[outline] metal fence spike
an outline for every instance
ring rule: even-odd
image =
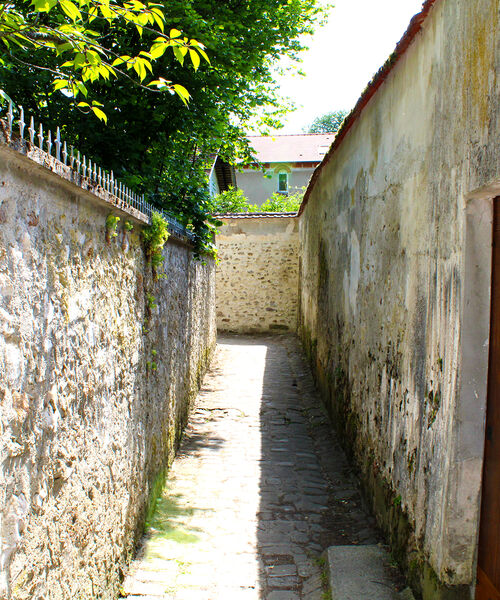
[[[34,118],[35,117],[31,116],[30,123],[30,127],[28,128],[30,144],[33,146],[34,145],[35,129]]]
[[[60,128],[58,127],[57,126],[55,143],[56,151],[56,159],[60,161],[61,159],[61,141]]]
[[[13,105],[12,101],[9,101],[9,107],[7,115],[7,127],[9,135],[13,134],[12,133],[12,125],[14,116],[13,113]]]
[[[21,139],[22,140],[24,141],[24,132],[26,124],[24,120],[24,110],[22,106],[20,104],[19,109],[20,113],[19,122],[19,131]]]
[[[40,150],[43,150],[43,143],[44,139],[43,130],[43,125],[41,124],[40,123],[38,137],[39,142],[39,146]]]
[[[123,183],[116,180],[113,171],[107,172],[90,159],[83,155],[71,145],[69,154],[67,142],[61,139],[60,126],[56,130],[56,135],[54,141],[51,129],[44,134],[43,123],[39,124],[37,133],[34,117],[30,115],[30,124],[27,128],[23,106],[18,105],[19,117],[14,119],[14,104],[9,101],[7,116],[7,137],[11,138],[13,131],[13,124],[15,119],[19,129],[20,139],[24,141],[26,127],[28,131],[29,144],[33,147],[35,146],[35,138],[38,138],[38,147],[43,152],[46,145],[46,151],[51,157],[53,142],[55,146],[55,159],[68,165],[79,174],[90,179],[108,192],[118,197],[122,203],[134,208],[141,212],[150,224],[153,212],[158,212],[167,220],[169,230],[177,235],[182,236],[190,240],[195,240],[194,234],[186,229],[180,222],[167,212],[154,206],[146,199],[145,194],[138,194]]]

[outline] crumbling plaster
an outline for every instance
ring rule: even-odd
[[[299,327],[329,406],[359,464],[381,522],[395,544],[403,545],[407,568],[420,559],[459,597],[468,597],[474,581],[480,501],[486,387],[491,239],[491,204],[500,175],[498,152],[500,105],[499,0],[441,0],[436,3],[422,29],[319,174],[300,219],[301,253]],[[400,519],[382,512],[374,492],[375,480],[385,483]],[[400,536],[401,520],[407,521],[410,533]],[[424,598],[428,592],[420,581]]]

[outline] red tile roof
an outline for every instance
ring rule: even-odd
[[[405,53],[420,31],[433,6],[438,0],[425,0],[423,4],[421,12],[415,15],[411,20],[407,30],[397,45],[393,53],[386,62],[375,75],[359,99],[354,108],[344,121],[331,146],[321,163],[314,172],[310,181],[300,208],[298,214],[301,215],[307,203],[312,190],[323,168],[330,160],[351,128],[360,116],[363,110],[384,82],[399,60]]]
[[[293,134],[291,135],[248,136],[249,143],[254,149],[253,156],[261,163],[320,162],[328,150],[336,134]]]
[[[219,214],[217,213],[213,215],[218,218],[227,219],[240,219],[263,218],[277,218],[298,217],[297,212],[285,212],[281,213],[271,212],[247,212],[245,213],[223,213]]]

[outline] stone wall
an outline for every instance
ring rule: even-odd
[[[247,333],[295,331],[297,322],[298,278],[298,222],[296,217],[275,215],[263,217],[246,215],[248,216],[221,217],[224,223],[217,237],[217,244],[220,261],[216,271],[216,291],[217,325],[219,331]]]
[[[498,150],[500,121],[499,0],[436,0],[422,28],[317,174],[300,219],[301,253],[300,332],[328,406],[362,472],[368,496],[398,558],[406,568],[416,592],[426,598],[470,598],[475,578],[480,501],[488,352],[492,198],[500,193]]]
[[[67,181],[61,164],[33,149],[33,161],[11,148],[3,138],[0,144],[0,410],[1,432],[0,513],[1,568],[0,598],[39,600],[83,600],[117,598],[122,573],[141,533],[147,511],[170,461],[215,342],[214,266],[195,260],[190,247],[171,237],[164,251],[164,276],[155,282],[144,256],[140,220],[109,205],[104,200]],[[121,217],[117,237],[108,244],[105,240],[105,220],[111,210]],[[127,218],[135,227],[129,234],[122,226]]]

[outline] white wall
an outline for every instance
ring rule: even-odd
[[[500,173],[498,142],[500,135],[500,21],[498,0],[440,0],[435,4],[421,32],[376,93],[320,173],[300,220],[302,257],[300,329],[328,405],[361,467],[374,507],[397,552],[405,554],[407,567],[420,572],[420,591],[425,598],[469,598],[474,581],[480,504],[488,350],[489,262],[491,242],[491,201]],[[469,206],[470,193],[482,187],[481,205]],[[439,595],[436,581],[453,587],[451,595]]]
[[[275,171],[281,167],[273,165],[263,173],[260,171],[246,170],[236,173],[236,179],[238,188],[242,189],[251,204],[262,205],[274,192],[278,191],[278,175]],[[288,169],[290,173],[289,180],[289,194],[292,194],[307,186],[314,170],[313,168],[293,168],[289,165],[282,165]],[[265,177],[265,174],[271,174],[270,178]]]

